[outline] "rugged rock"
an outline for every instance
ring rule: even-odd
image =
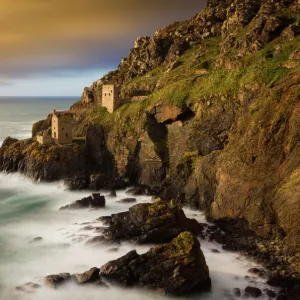
[[[93,283],[94,284],[106,286],[106,285],[101,279],[99,274],[100,270],[101,269],[95,268],[93,268],[81,274],[74,274],[73,273],[72,278],[76,283],[77,284],[89,284]]]
[[[165,294],[178,296],[187,294],[193,292],[206,291],[210,291],[211,282],[209,276],[209,271],[198,241],[190,232],[183,232],[168,244],[160,246],[156,246],[146,253],[142,255],[138,255],[135,251],[131,251],[126,255],[101,267],[100,272],[100,276],[111,283],[123,286],[136,286],[153,289]]]
[[[210,0],[204,10],[189,20],[175,23],[156,32],[153,37],[142,37],[136,40],[134,47],[116,70],[93,83],[83,96],[94,101],[91,105],[79,103],[72,105],[75,116],[74,135],[87,137],[86,154],[81,162],[82,155],[68,155],[40,164],[33,158],[42,151],[37,148],[29,155],[27,151],[34,140],[21,141],[0,149],[0,170],[20,171],[37,179],[55,179],[86,176],[91,183],[90,188],[103,184],[89,176],[95,174],[104,174],[113,181],[118,178],[131,185],[139,184],[147,187],[153,194],[204,210],[209,219],[218,223],[233,239],[223,246],[228,249],[245,249],[251,255],[259,257],[281,283],[300,279],[299,232],[299,170],[300,160],[299,131],[300,108],[299,103],[299,0],[230,0],[222,1]],[[117,84],[122,87],[121,96],[124,103],[115,113],[111,114],[93,104],[101,102],[102,85],[107,83]],[[211,233],[211,239],[224,240],[219,233]],[[135,96],[144,96],[137,102],[129,102]],[[35,132],[42,127],[37,124]],[[293,285],[287,284],[287,290]]]
[[[258,288],[254,287],[251,287],[249,286],[245,288],[245,292],[252,297],[257,298],[261,296],[262,295],[262,291]]]
[[[129,211],[113,215],[110,217],[100,217],[99,220],[105,222],[103,223],[110,226],[104,229],[103,236],[106,240],[120,240],[133,239],[140,243],[161,243],[168,242],[178,235],[181,232],[186,231],[190,231],[196,234],[200,234],[204,227],[195,220],[186,218],[181,207],[177,204],[160,201],[153,203],[138,204],[129,208]]]
[[[50,181],[63,179],[85,172],[86,164],[86,155],[84,149],[81,149],[77,144],[67,145],[53,145],[45,146],[39,144],[32,139],[25,140],[16,142],[9,146],[4,146],[0,148],[0,171],[13,172],[20,172],[30,177],[35,180]]]
[[[19,141],[18,139],[12,138],[9,136],[10,137],[6,137],[2,144],[2,147],[8,146],[8,147],[15,143]]]
[[[106,200],[105,202],[105,197],[100,195],[100,193],[93,193],[91,196],[83,198],[65,206],[61,207],[60,210],[71,209],[91,208],[100,208],[105,207]]]

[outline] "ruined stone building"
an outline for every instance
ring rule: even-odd
[[[52,138],[54,143],[59,144],[68,144],[72,143],[72,139],[73,119],[73,114],[69,112],[58,112],[55,110],[53,110],[52,119]]]
[[[120,88],[115,85],[111,84],[113,85],[103,85],[102,88],[102,106],[107,108],[108,112],[112,113],[113,112],[120,106]]]
[[[51,130],[50,128],[47,130],[45,130],[41,132],[37,135],[37,140],[40,144],[45,145],[53,144],[53,140],[51,134]]]

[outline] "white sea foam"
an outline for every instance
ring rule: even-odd
[[[39,289],[36,293],[27,295],[14,290],[15,286],[23,284],[29,281],[36,281],[40,276],[65,272],[75,273],[85,271],[93,267],[99,267],[108,261],[119,257],[134,249],[141,253],[147,251],[150,246],[139,246],[128,243],[122,243],[116,252],[107,250],[112,246],[90,247],[83,245],[87,238],[95,233],[89,230],[83,230],[88,224],[100,216],[127,210],[130,205],[116,203],[122,198],[126,197],[125,191],[118,192],[117,198],[106,197],[107,205],[105,209],[95,210],[58,211],[59,207],[87,195],[87,192],[67,192],[60,183],[44,184],[35,184],[19,175],[8,175],[0,173],[0,224],[1,228],[0,245],[0,299],[59,300],[70,299],[81,300],[106,299],[143,300],[163,298],[154,294],[139,290],[111,288],[107,289],[91,287],[80,288],[72,286],[56,291],[46,288]],[[212,280],[213,288],[212,293],[194,297],[203,300],[212,299],[216,300],[225,299],[224,290],[231,290],[237,287],[244,289],[249,283],[244,277],[250,267],[257,266],[254,262],[250,261],[238,254],[225,251],[216,243],[200,240],[202,249],[206,258]],[[186,214],[201,221],[205,221],[202,213],[185,209]],[[137,196],[138,202],[151,202],[150,196]],[[35,244],[28,243],[31,239],[39,236],[43,237],[43,241]],[[258,278],[255,285],[264,289],[265,283]],[[218,249],[220,253],[212,253],[210,249]]]

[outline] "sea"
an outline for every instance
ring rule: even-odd
[[[147,252],[152,245],[141,246],[126,241],[118,246],[87,246],[86,241],[93,236],[100,234],[91,229],[94,226],[105,226],[96,221],[98,217],[128,210],[131,204],[122,204],[117,201],[126,197],[126,190],[117,191],[117,198],[110,197],[108,191],[100,191],[106,198],[106,207],[98,210],[87,210],[62,211],[58,209],[62,206],[89,195],[91,192],[71,192],[66,190],[62,182],[42,183],[33,182],[20,174],[12,174],[0,173],[0,300],[83,300],[137,300],[170,299],[151,292],[139,289],[124,289],[113,286],[106,288],[97,287],[93,285],[80,287],[71,284],[57,290],[53,290],[43,286],[37,289],[31,289],[28,284],[22,291],[16,288],[29,282],[40,283],[42,276],[67,272],[72,274],[86,271],[93,267],[99,267],[111,260],[116,259],[134,249],[139,253]],[[223,250],[219,244],[205,240],[200,240],[201,248],[204,253],[209,268],[212,281],[212,292],[185,297],[181,299],[213,300],[234,299],[227,296],[236,288],[244,289],[247,285],[256,286],[262,289],[269,288],[266,284],[264,279],[252,277],[248,272],[249,268],[260,267],[257,263],[238,253],[234,253]],[[71,98],[0,98],[0,140],[4,140],[7,135],[21,139],[30,137],[32,124],[37,121],[46,117],[54,109],[66,109],[77,99]],[[190,210],[187,206],[184,210],[187,216],[194,218],[201,222],[206,222],[203,212]],[[146,196],[137,196],[137,203],[151,202],[151,197]],[[30,242],[37,237],[41,238],[39,242]],[[259,299],[268,299],[263,296]]]
[[[5,138],[5,137],[10,136],[19,139],[23,139],[30,138],[32,125],[37,121],[44,119],[51,113],[53,109],[62,110],[69,109],[70,106],[77,101],[81,97],[0,97],[0,146]]]

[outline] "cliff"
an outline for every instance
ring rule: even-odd
[[[128,56],[122,60],[116,71],[111,72],[84,90],[82,99],[89,99],[89,104],[75,103],[70,110],[77,115],[74,136],[85,136],[89,165],[86,169],[87,176],[96,173],[104,173],[112,177],[128,178],[131,182],[148,186],[164,197],[184,202],[205,210],[210,219],[219,223],[226,230],[273,240],[283,240],[287,252],[295,257],[288,263],[293,271],[300,271],[300,236],[299,227],[300,205],[300,52],[300,19],[299,2],[290,0],[231,0],[217,1],[211,0],[205,9],[190,20],[173,24],[156,32],[154,36],[138,38]],[[104,83],[116,83],[122,86],[122,97],[126,103],[111,115],[97,104],[101,104],[101,88]],[[24,149],[19,142],[1,150],[0,166],[6,161],[5,157],[16,157],[12,150]],[[35,125],[35,129],[47,127],[47,120]],[[131,102],[132,97],[144,96],[139,102]],[[15,167],[8,166],[1,169],[15,170]],[[287,260],[284,254],[279,259]]]

